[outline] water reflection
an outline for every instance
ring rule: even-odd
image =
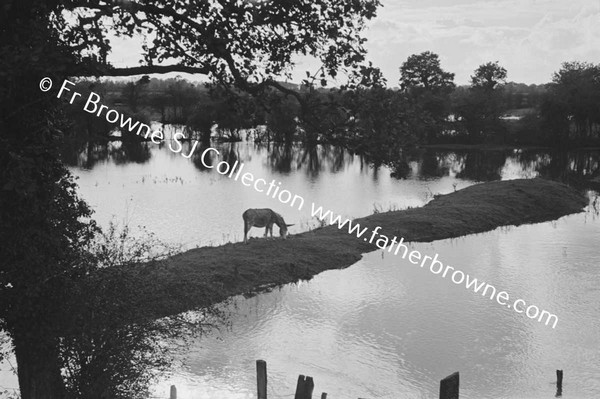
[[[540,173],[540,176],[577,184],[582,182],[582,180],[599,175],[600,171],[599,163],[600,159],[598,151],[579,151],[577,152],[555,152],[539,154],[524,152],[518,156],[523,162],[527,161],[535,165],[536,170]]]
[[[123,165],[131,163],[142,164],[147,163],[151,157],[151,151],[150,149],[153,144],[147,142],[131,141],[111,141],[100,143],[88,142],[73,140],[66,143],[61,152],[62,158],[64,163],[69,166],[79,167],[85,169],[93,169],[97,164],[109,161],[117,165]]]
[[[448,155],[432,151],[423,151],[422,156],[421,167],[420,171],[423,178],[438,178],[449,175],[450,166],[448,161],[444,158]]]
[[[458,152],[459,162],[462,166],[461,171],[456,175],[460,178],[468,179],[478,181],[488,181],[499,180],[502,176],[501,174],[502,170],[510,156],[510,152],[506,151],[470,151],[468,152]]]
[[[599,221],[589,222],[590,213],[570,216],[555,222],[504,229],[469,237],[412,245],[423,254],[438,254],[442,261],[510,293],[512,299],[520,298],[557,314],[560,320],[556,329],[550,328],[413,265],[407,260],[381,252],[373,252],[348,269],[326,271],[307,283],[286,286],[279,290],[248,299],[238,297],[229,309],[233,312],[232,328],[192,344],[184,361],[186,368],[176,379],[165,381],[164,386],[176,383],[187,397],[250,398],[255,391],[256,377],[253,361],[264,358],[268,362],[270,386],[274,397],[293,395],[297,374],[313,375],[319,393],[325,391],[334,398],[437,398],[440,379],[457,370],[461,372],[461,398],[548,398],[556,395],[555,368],[565,369],[569,377],[563,393],[565,399],[592,398],[600,396],[600,344],[599,277],[595,266],[600,229]]]
[[[80,178],[81,194],[96,209],[96,217],[102,226],[116,216],[119,222],[125,220],[133,226],[142,224],[174,244],[193,245],[219,244],[240,239],[239,219],[230,215],[240,214],[249,207],[269,207],[277,209],[295,224],[292,234],[314,226],[310,210],[311,202],[350,217],[366,216],[375,209],[384,210],[424,205],[435,194],[444,194],[480,181],[541,177],[556,178],[583,187],[591,187],[588,178],[599,174],[600,151],[553,152],[537,150],[484,151],[448,150],[432,148],[402,150],[393,166],[373,165],[367,158],[353,154],[340,147],[328,145],[304,146],[299,144],[283,145],[244,142],[211,144],[219,153],[212,151],[201,157],[207,146],[198,145],[191,160],[186,158],[195,144],[190,141],[182,142],[182,152],[174,152],[170,148],[180,148],[178,144],[168,139],[159,145],[143,142],[72,143],[63,149],[63,158]],[[225,162],[230,168],[237,162],[245,164],[245,170],[268,181],[275,180],[288,190],[305,198],[308,204],[304,210],[285,209],[282,204],[218,173],[215,168],[219,162]],[[182,130],[178,127],[166,126],[167,138]],[[225,197],[228,201],[214,201]]]
[[[520,150],[450,150],[428,148],[424,149],[403,149],[397,158],[389,163],[391,176],[397,179],[412,179],[431,180],[449,176],[472,181],[489,181],[517,177],[541,177],[560,180],[568,183],[582,185],[590,178],[600,175],[600,151],[574,151]],[[231,166],[237,161],[241,163],[255,155],[265,158],[268,166],[272,172],[287,174],[302,171],[310,179],[316,178],[324,171],[331,173],[343,172],[357,159],[362,168],[368,166],[377,171],[381,164],[375,163],[362,156],[353,155],[339,146],[319,145],[252,143],[253,151],[239,151],[245,148],[246,143],[215,143],[210,145],[220,151],[219,161],[224,161]],[[183,141],[181,154],[170,150],[170,137],[182,130],[178,127],[165,126],[167,140],[159,145],[136,141],[94,143],[78,140],[66,142],[62,152],[65,164],[92,170],[98,163],[109,161],[122,165],[130,163],[140,164],[149,162],[154,147],[173,156],[188,155],[194,145],[192,141]],[[192,162],[199,170],[204,171],[215,165],[217,154],[211,152],[202,160],[202,153],[209,146],[200,144],[193,153]]]
[[[119,146],[117,142],[113,147],[113,151],[111,155],[114,159],[116,164],[125,164],[133,162],[133,163],[142,164],[147,162],[151,159],[150,147],[151,143],[145,142],[125,141]]]
[[[208,171],[213,169],[217,162],[216,163],[217,158],[214,152],[210,151],[205,154],[205,150],[211,147],[205,144],[201,144],[195,151],[191,159],[192,159],[194,165],[198,170],[203,171]],[[184,148],[182,152],[185,154],[189,154],[192,149],[193,145],[191,142],[183,143]]]
[[[287,143],[280,145],[272,145],[268,156],[268,160],[269,164],[273,170],[286,174],[292,172],[292,164],[294,160],[294,155],[296,152],[291,143]],[[269,144],[265,147],[269,150]]]
[[[307,176],[314,178],[318,176],[322,169],[325,162],[329,161],[329,146],[318,146],[311,146],[302,148],[297,161],[298,169],[303,167]]]
[[[268,151],[268,161],[273,171],[286,174],[295,171],[304,171],[306,176],[310,178],[316,178],[322,171],[326,170],[332,173],[336,173],[342,170],[352,162],[352,158],[348,156],[348,152],[341,147],[329,145],[313,145],[291,144],[268,144],[260,147]]]

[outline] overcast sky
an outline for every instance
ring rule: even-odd
[[[369,59],[384,72],[390,86],[396,86],[399,78],[398,68],[409,55],[429,50],[439,54],[444,69],[456,74],[455,83],[466,84],[474,69],[481,64],[490,61],[497,61],[508,70],[508,80],[526,83],[544,83],[550,81],[553,72],[559,69],[562,62],[578,60],[600,63],[600,0],[382,0],[383,5],[375,20],[371,21],[367,32]],[[135,46],[131,42],[115,44],[112,59],[117,66],[137,65]],[[316,64],[307,61],[299,62],[295,79],[299,82],[304,76],[307,69],[314,70]]]
[[[550,81],[552,73],[559,69],[561,62],[576,60],[600,63],[600,0],[382,0],[383,6],[367,32],[369,55],[374,63],[382,68],[389,84],[397,82],[399,77],[398,67],[409,55],[430,50],[440,55],[443,69],[456,74],[455,81],[460,84],[467,83],[474,69],[487,61],[497,61],[508,70],[508,80],[527,83],[541,83]]]

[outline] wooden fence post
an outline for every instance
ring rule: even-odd
[[[314,382],[312,377],[306,377],[304,394],[304,398],[302,399],[312,399],[312,397],[314,389]]]
[[[305,381],[305,376],[303,375],[299,375],[295,394],[294,399],[304,399]]]
[[[266,361],[262,360],[256,360],[257,374],[257,399],[267,399],[267,370]]]
[[[440,390],[439,399],[459,399],[459,372],[456,372],[440,381]]]
[[[557,380],[557,390],[556,397],[561,397],[562,395],[562,390],[563,374],[563,370],[556,370]]]
[[[297,386],[295,394],[294,399],[312,399],[312,396],[314,388],[314,383],[313,378],[308,376],[300,375],[298,378]]]
[[[175,385],[171,385],[170,390],[170,399],[177,399],[177,390]]]

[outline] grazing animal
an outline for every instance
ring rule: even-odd
[[[273,238],[273,224],[275,224],[279,227],[281,236],[286,239],[288,227],[293,226],[293,224],[286,224],[282,216],[270,209],[248,209],[243,213],[244,227],[244,243],[247,243],[247,234],[252,227],[265,227],[265,232],[264,236],[267,237],[268,232]]]

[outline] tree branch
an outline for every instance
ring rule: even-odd
[[[206,67],[195,67],[176,64],[177,65],[172,65],[160,66],[156,65],[121,68],[108,68],[102,71],[101,76],[130,76],[135,75],[158,74],[162,74],[172,72],[177,72],[195,74],[206,75],[210,73],[210,68]]]

